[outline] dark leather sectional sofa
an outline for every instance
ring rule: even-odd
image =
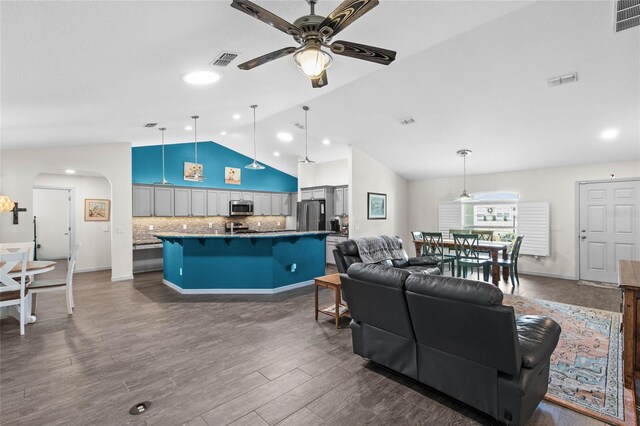
[[[350,266],[346,274],[341,274],[343,292],[351,313],[351,327],[354,353],[403,374],[446,394],[509,425],[524,425],[547,391],[549,375],[550,357],[559,340],[560,326],[550,318],[535,316],[515,317],[513,308],[502,304],[503,294],[498,288],[488,283],[457,278],[423,274],[411,274],[405,270],[381,265],[356,263]]]
[[[432,256],[425,256],[409,258],[405,250],[404,255],[402,259],[388,260],[378,263],[380,265],[404,269],[410,273],[429,274],[439,275],[441,272],[439,267],[440,259]],[[352,240],[347,240],[337,244],[333,252],[337,268],[340,273],[346,273],[349,266],[355,263],[362,263],[356,243]],[[394,237],[398,243],[402,248],[402,240],[398,237]]]

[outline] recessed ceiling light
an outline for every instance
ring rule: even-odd
[[[326,138],[321,142],[325,145],[330,145],[331,141],[328,139]]]
[[[189,131],[193,130],[193,127],[191,126],[185,126],[185,131]]]
[[[285,142],[290,142],[293,140],[293,136],[291,134],[284,132],[280,132],[276,134],[278,138],[279,139]]]
[[[75,174],[76,172],[75,170],[71,169],[66,169],[65,172],[67,174]]]
[[[221,76],[215,72],[209,71],[194,71],[183,75],[182,80],[189,84],[198,85],[204,85],[214,83],[218,81]]]
[[[607,140],[611,140],[616,138],[619,134],[619,130],[614,128],[610,129],[608,129],[604,131],[600,135],[602,139]]]
[[[280,155],[281,154],[277,151],[273,152],[273,154],[275,157],[279,157]]]
[[[231,117],[235,120],[239,120],[241,117],[241,115],[236,113],[237,114],[235,114]]]
[[[225,131],[221,131],[220,134],[221,135],[223,136],[227,134],[227,132]]]

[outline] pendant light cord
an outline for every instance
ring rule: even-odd
[[[167,128],[160,128],[160,129],[162,133],[162,180],[164,184],[165,178],[165,152],[164,133],[166,129]]]
[[[308,159],[308,120],[307,116],[309,108],[308,106],[303,106],[303,108],[305,112],[305,159]]]
[[[254,154],[254,162],[256,162],[257,155],[256,140],[256,111],[257,105],[252,105],[251,107],[253,110],[253,134]]]
[[[197,132],[197,119],[199,118],[198,114],[190,117],[194,120],[194,148],[195,150],[194,161],[197,165],[198,161],[198,151]]]
[[[463,189],[465,193],[466,191],[466,158],[467,154],[464,154],[463,159]]]

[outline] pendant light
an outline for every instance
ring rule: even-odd
[[[162,181],[154,183],[157,185],[173,185],[173,184],[167,181],[165,177],[165,148],[164,137],[164,133],[167,129],[164,127],[159,128],[159,129],[162,133]]]
[[[194,131],[194,163],[198,165],[198,152],[197,129],[197,120],[199,117],[198,115],[191,116],[191,117],[194,121],[194,127],[193,125]],[[200,173],[197,167],[195,173],[194,171],[193,179],[198,182],[201,182],[206,179],[204,175],[200,174]]]
[[[457,200],[463,202],[471,200],[471,196],[469,196],[466,190],[466,158],[472,154],[472,151],[468,149],[463,149],[458,151],[457,150],[457,155],[463,157],[463,191]]]
[[[305,156],[304,160],[299,161],[299,163],[304,164],[308,164],[315,163],[315,162],[309,159],[308,156],[308,121],[307,114],[308,116],[309,107],[308,106],[304,106],[302,107],[305,113],[305,126],[304,124],[305,132]]]
[[[246,169],[257,170],[261,170],[265,169],[265,167],[257,162],[256,159],[256,151],[257,153],[256,144],[256,109],[258,105],[252,105],[250,106],[253,110],[253,134],[254,152],[253,161],[252,163],[245,166]]]

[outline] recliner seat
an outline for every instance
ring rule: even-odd
[[[354,353],[406,375],[455,398],[505,423],[519,425],[526,423],[547,391],[549,374],[550,357],[559,340],[560,326],[550,318],[535,316],[516,317],[512,307],[502,305],[503,295],[499,289],[488,283],[451,277],[409,273],[405,271],[368,264],[353,264],[341,278],[344,295],[350,308],[352,320],[351,324]]]

